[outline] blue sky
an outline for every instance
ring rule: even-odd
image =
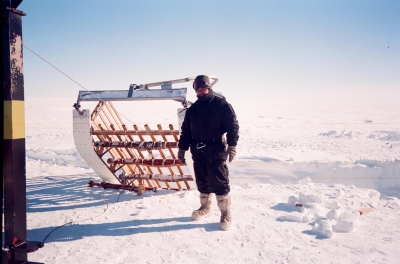
[[[216,75],[220,80],[215,89],[222,92],[228,99],[257,100],[287,96],[341,94],[345,95],[376,94],[393,96],[400,88],[400,1],[393,0],[327,1],[277,1],[206,1],[172,1],[150,0],[146,1],[110,0],[63,0],[24,0],[18,8],[28,14],[23,19],[23,43],[59,68],[89,90],[118,89],[128,89],[130,83],[144,83],[183,78],[200,74]],[[24,49],[25,96],[42,96],[75,97],[81,88],[30,52]]]

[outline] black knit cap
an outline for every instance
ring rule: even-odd
[[[199,88],[207,88],[211,90],[212,90],[210,81],[208,76],[206,75],[198,75],[195,79],[193,83],[193,87],[195,90]]]

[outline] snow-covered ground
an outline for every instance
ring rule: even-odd
[[[392,98],[392,103],[378,102],[344,103],[340,101],[305,103],[271,100],[263,103],[247,102],[232,102],[240,123],[240,136],[237,158],[229,165],[233,200],[233,230],[223,232],[218,229],[219,213],[215,202],[211,217],[194,223],[190,219],[191,212],[199,206],[198,192],[194,190],[178,192],[163,190],[148,192],[139,197],[134,193],[86,187],[89,180],[100,181],[78,154],[72,137],[72,108],[75,98],[26,98],[26,131],[28,234],[29,240],[42,240],[55,228],[69,222],[74,223],[56,230],[47,237],[45,247],[29,255],[29,260],[50,263],[354,263],[366,262],[398,263],[400,253],[397,249],[400,239],[400,108]],[[181,106],[175,102],[158,102],[156,107],[148,102],[115,102],[118,112],[127,117],[127,124],[177,124],[176,109]],[[354,210],[365,207],[372,208],[372,212],[361,215]],[[94,103],[82,103],[82,108],[92,108]]]

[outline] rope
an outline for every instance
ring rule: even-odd
[[[76,81],[62,71],[45,59],[31,49],[26,46],[23,43],[23,47],[24,47],[40,58],[47,63],[64,75],[71,80],[81,87],[85,90],[88,91],[88,90]]]
[[[69,225],[73,223],[80,223],[89,220],[91,220],[98,217],[102,215],[108,210],[109,206],[109,204],[103,194],[101,196],[103,201],[106,203],[106,207],[104,211],[98,215],[96,216],[91,217],[80,221],[72,221],[67,223],[60,226],[59,226],[48,233],[43,240],[42,242],[43,244],[50,235],[51,234],[58,229],[65,226]],[[120,192],[120,193],[117,199],[116,204],[119,201],[120,195],[124,192]]]
[[[68,78],[85,90],[88,91],[88,89],[87,89],[80,84],[72,78],[66,74],[58,68],[48,61],[31,49],[23,44],[23,48],[24,47],[30,51],[44,61],[61,73]],[[116,111],[117,113],[133,124],[134,122],[132,121],[128,118],[122,114],[117,111]]]

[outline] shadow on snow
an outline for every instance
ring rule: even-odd
[[[67,242],[93,236],[123,236],[144,233],[166,232],[196,229],[203,228],[208,232],[219,231],[219,223],[201,223],[201,224],[193,222],[190,217],[178,217],[176,218],[152,219],[133,220],[116,222],[112,223],[90,224],[74,224],[60,228],[49,235],[45,242]],[[28,230],[28,237],[33,237],[37,238],[42,237],[43,239],[52,231],[58,227],[56,225],[51,227],[45,227],[32,230]],[[165,224],[166,223],[171,223],[166,226],[148,226],[151,225]]]
[[[106,203],[112,203],[118,201],[140,200],[143,197],[137,196],[133,191],[131,195],[126,195],[120,196],[121,192],[131,193],[128,191],[123,191],[112,189],[105,189],[97,187],[87,187],[90,180],[100,182],[100,178],[93,177],[89,174],[85,174],[83,175],[53,176],[27,179],[27,190],[26,194],[27,198],[27,212],[29,213],[55,211],[75,209],[102,206]],[[157,195],[161,195],[167,192],[158,192]],[[143,195],[145,196],[147,192]]]

